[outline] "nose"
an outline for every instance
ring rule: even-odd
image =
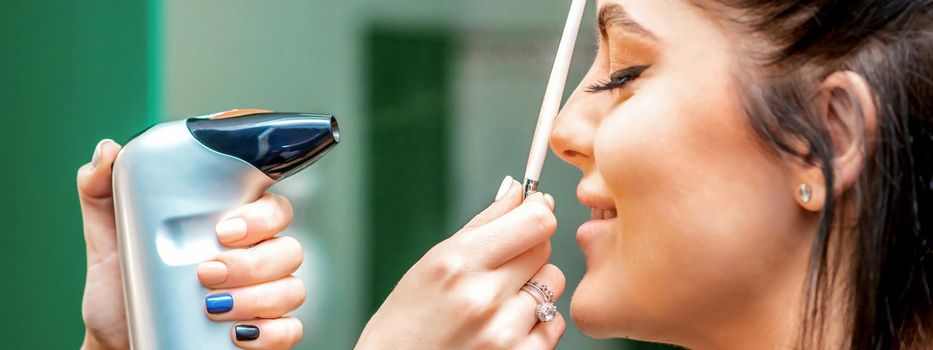
[[[550,145],[553,152],[563,160],[586,172],[592,168],[594,160],[594,150],[593,143],[598,120],[594,110],[595,103],[588,103],[587,93],[578,88],[571,96],[559,114],[554,126],[550,139]]]

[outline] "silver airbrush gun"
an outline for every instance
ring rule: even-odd
[[[213,322],[204,313],[204,298],[208,291],[200,285],[196,273],[197,265],[223,250],[215,236],[215,226],[226,211],[257,199],[272,185],[314,163],[339,142],[339,130],[335,118],[329,115],[269,112],[219,119],[211,116],[197,117],[155,125],[130,140],[119,153],[113,168],[114,205],[131,347],[138,350],[161,349],[236,349],[231,339],[232,322]]]

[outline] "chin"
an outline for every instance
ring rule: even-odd
[[[579,330],[589,337],[597,339],[622,338],[659,342],[665,340],[652,325],[657,325],[657,320],[647,316],[626,294],[631,291],[620,290],[620,285],[607,284],[605,276],[599,276],[589,269],[572,295],[570,306],[571,317]],[[609,282],[618,277],[618,273],[606,271],[609,275]]]
[[[610,318],[618,312],[623,312],[620,310],[612,310],[608,306],[611,296],[600,294],[600,288],[588,282],[586,274],[573,294],[570,306],[571,316],[578,329],[587,336],[598,339],[606,339],[616,337]]]

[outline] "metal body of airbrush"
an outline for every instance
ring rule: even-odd
[[[213,322],[204,313],[203,299],[208,292],[197,280],[196,266],[222,250],[213,231],[224,212],[259,198],[271,185],[313,163],[340,141],[336,120],[332,116],[294,113],[259,113],[223,119],[200,117],[160,124],[145,131],[128,142],[118,156],[113,169],[114,202],[126,308],[132,349],[158,349],[236,349],[230,338],[232,322]]]

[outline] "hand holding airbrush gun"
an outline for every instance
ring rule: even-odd
[[[189,276],[192,282],[196,279],[210,291],[203,302],[205,317],[220,321],[238,321],[231,329],[230,337],[236,346],[246,349],[273,349],[290,348],[302,338],[302,323],[295,318],[282,316],[297,308],[305,300],[305,290],[301,281],[291,275],[302,262],[302,248],[293,237],[274,237],[292,221],[292,210],[288,200],[276,194],[267,193],[257,200],[230,211],[216,228],[217,239],[225,246],[232,249],[221,253],[198,266],[196,275]],[[130,347],[118,248],[112,187],[112,167],[121,146],[112,141],[104,140],[98,144],[91,162],[78,169],[77,184],[83,218],[88,260],[87,275],[82,311],[87,331],[82,349],[126,349]],[[223,117],[253,113],[257,111],[244,110],[227,112]]]

